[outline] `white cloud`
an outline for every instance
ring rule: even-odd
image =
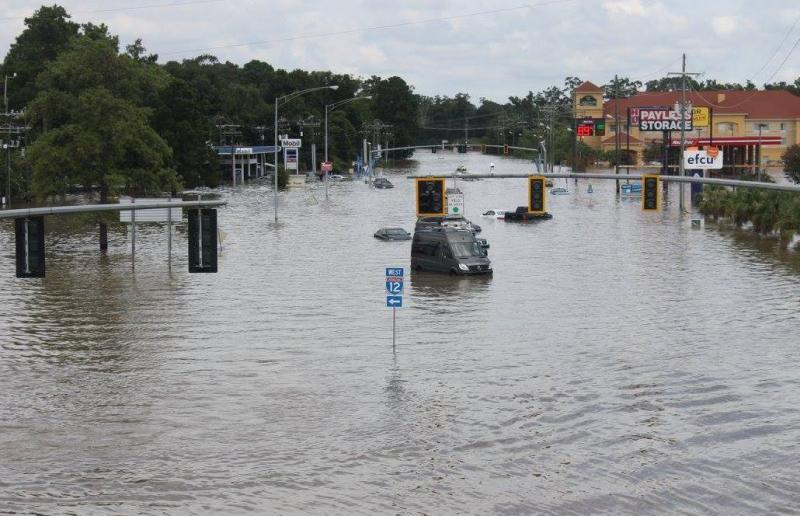
[[[735,16],[718,16],[713,18],[712,19],[712,27],[715,33],[720,36],[725,36],[732,35],[737,29],[739,25]]]
[[[256,58],[283,69],[329,70],[363,77],[399,75],[425,95],[468,93],[475,99],[485,97],[497,101],[560,84],[567,75],[577,76],[603,85],[616,75],[651,81],[674,69],[681,53],[686,52],[689,70],[707,72],[707,77],[726,82],[743,82],[763,65],[799,14],[796,6],[725,0],[576,0],[537,6],[534,0],[527,9],[513,9],[523,3],[518,0],[499,0],[489,3],[478,0],[405,0],[401,2],[377,2],[365,0],[274,0],[226,0],[217,3],[159,7],[106,12],[98,10],[131,7],[131,0],[60,0],[76,22],[106,23],[124,46],[140,36],[148,51],[161,55],[161,61],[190,58],[204,52],[240,64]],[[41,6],[41,0],[3,0],[5,20],[0,18],[0,59],[23,28],[22,18]],[[797,72],[791,59],[775,77],[793,82]],[[768,78],[780,61],[776,57],[756,81]]]

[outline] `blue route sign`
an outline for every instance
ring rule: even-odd
[[[386,274],[387,278],[390,277],[401,277],[401,279],[404,275],[404,269],[402,268],[386,268]]]
[[[390,281],[386,280],[386,289],[389,294],[396,295],[401,295],[403,290],[404,285],[402,279],[399,281],[394,280]]]
[[[386,300],[387,307],[394,308],[398,308],[402,307],[402,296],[399,296],[387,295]]]

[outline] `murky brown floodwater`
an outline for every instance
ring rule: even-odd
[[[136,273],[131,273],[124,227],[113,228],[110,256],[102,259],[95,249],[96,233],[92,227],[48,218],[48,275],[43,281],[14,279],[12,225],[0,223],[0,512],[55,514],[311,513],[319,514],[427,513],[431,514],[710,513],[728,514],[796,512],[800,503],[800,271],[797,255],[710,228],[692,230],[671,205],[662,213],[644,214],[636,201],[617,201],[610,182],[595,184],[591,195],[583,183],[569,196],[549,197],[553,221],[523,226],[480,218],[487,208],[512,208],[526,201],[524,180],[464,182],[467,215],[483,226],[495,271],[494,278],[456,279],[415,273],[406,283],[405,307],[398,312],[398,354],[391,353],[391,311],[384,307],[384,266],[409,266],[409,242],[377,242],[371,234],[385,224],[414,228],[412,182],[403,178],[409,170],[390,170],[395,190],[372,190],[359,181],[332,185],[328,203],[319,184],[281,194],[281,225],[274,226],[270,186],[255,184],[221,192],[230,204],[219,212],[226,237],[218,275],[187,274],[184,229],[178,230],[174,272],[167,273],[164,228],[142,226],[138,232]],[[451,171],[463,161],[472,172],[485,172],[491,159],[499,172],[527,173],[526,162],[493,157],[422,153],[415,172]]]

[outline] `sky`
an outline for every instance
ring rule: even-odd
[[[800,0],[529,0],[463,1],[447,0],[408,0],[403,2],[354,0],[303,1],[293,0],[64,0],[60,2],[77,22],[105,23],[120,38],[121,48],[140,37],[149,52],[159,54],[159,62],[187,59],[206,53],[241,65],[255,58],[282,69],[327,70],[363,77],[399,75],[419,93],[431,96],[467,93],[475,103],[483,97],[498,102],[556,85],[561,87],[566,76],[576,76],[602,86],[616,74],[645,82],[680,70],[681,53],[687,53],[687,71],[704,73],[701,79],[715,79],[721,82],[792,82],[800,76]],[[24,29],[24,17],[31,15],[42,3],[23,0],[3,0],[0,12],[0,51],[4,57],[17,35]]]

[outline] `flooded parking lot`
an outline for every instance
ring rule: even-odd
[[[273,223],[271,187],[261,182],[219,191],[228,204],[218,212],[224,236],[219,274],[187,275],[184,227],[177,230],[173,272],[167,272],[165,228],[157,225],[137,229],[137,270],[132,273],[124,226],[111,227],[109,256],[100,257],[92,225],[48,220],[48,270],[42,281],[14,278],[12,225],[0,226],[0,510],[57,514],[193,512],[238,513],[493,513],[682,512],[693,513],[792,512],[800,503],[798,472],[800,360],[800,261],[769,244],[706,228],[697,231],[669,200],[661,213],[642,213],[638,201],[617,199],[613,182],[568,184],[572,194],[549,197],[550,221],[520,225],[479,216],[489,208],[512,209],[527,202],[525,180],[460,181],[467,217],[482,225],[494,271],[493,277],[460,278],[411,272],[397,319],[397,353],[391,351],[391,311],[385,307],[384,267],[409,267],[410,242],[382,242],[371,236],[380,226],[414,228],[413,174],[450,173],[461,163],[472,173],[486,173],[494,160],[496,173],[531,173],[530,162],[470,154],[420,153],[412,166],[385,168],[396,188],[378,191],[359,181],[333,183],[326,202],[321,183],[293,189],[280,196],[280,224]]]

